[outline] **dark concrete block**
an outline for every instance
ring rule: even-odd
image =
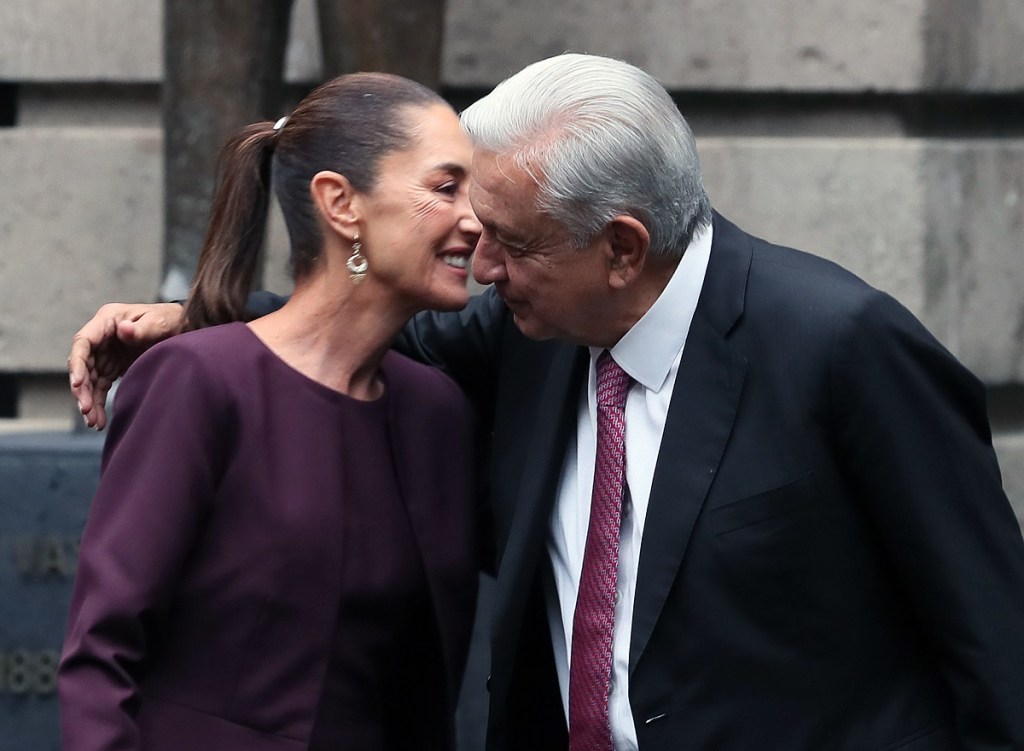
[[[66,626],[67,607],[76,568],[79,539],[98,478],[102,437],[90,434],[21,434],[0,436],[0,729],[0,751],[58,751],[60,742],[58,706],[55,687],[55,670]]]

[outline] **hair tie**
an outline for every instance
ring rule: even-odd
[[[288,120],[288,116],[284,116],[277,120],[273,127],[273,131],[280,131],[284,126]]]

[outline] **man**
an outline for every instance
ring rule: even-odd
[[[616,60],[565,54],[527,67],[463,113],[463,124],[476,143],[470,196],[484,230],[473,261],[476,279],[493,286],[460,314],[422,316],[410,324],[399,347],[446,368],[463,385],[492,429],[490,485],[498,566],[492,645],[488,746],[493,749],[778,749],[788,751],[832,749],[1023,749],[1024,740],[1024,543],[1003,491],[991,444],[982,386],[899,304],[828,261],[752,238],[709,208],[691,132],[663,89],[646,73]],[[71,352],[72,381],[88,423],[106,419],[85,375],[90,355],[100,400],[128,341],[151,340],[175,331],[177,312],[168,307],[108,306],[81,331]]]

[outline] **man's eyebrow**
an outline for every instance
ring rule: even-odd
[[[490,231],[493,235],[498,236],[498,239],[503,241],[507,240],[518,241],[523,239],[517,233],[507,226],[487,218],[478,216],[478,219],[484,227]]]
[[[499,241],[505,244],[514,246],[523,247],[528,243],[527,238],[505,227],[497,225],[492,225],[492,232]]]

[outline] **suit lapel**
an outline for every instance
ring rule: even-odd
[[[498,574],[500,599],[495,610],[496,629],[517,628],[521,618],[522,603],[526,601],[545,547],[550,519],[567,446],[575,431],[579,395],[588,362],[587,349],[566,344],[546,344],[558,349],[544,366],[548,368],[543,387],[531,416],[533,427],[522,435],[522,440],[530,442],[526,455],[529,465],[521,467],[519,489],[506,497],[516,504]]]
[[[711,256],[698,307],[689,331],[674,388],[655,472],[641,546],[630,648],[630,672],[634,669],[649,640],[686,553],[693,527],[715,476],[734,423],[747,363],[726,341],[726,335],[742,313],[746,282],[751,257],[748,237],[716,214]]]

